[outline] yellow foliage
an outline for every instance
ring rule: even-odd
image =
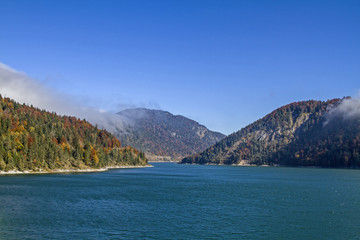
[[[93,158],[94,163],[97,164],[98,164],[99,160],[98,156],[96,155],[94,155]]]
[[[14,107],[13,108],[13,103],[12,102],[8,102],[7,105],[8,108],[13,109]]]
[[[70,145],[68,143],[62,142],[61,145],[62,149],[64,150],[64,149],[68,151],[69,153],[70,151]]]
[[[26,131],[26,130],[23,125],[21,125],[17,126],[14,130],[15,132],[19,132],[20,133],[24,131]]]
[[[95,165],[98,164],[99,160],[99,158],[98,158],[96,149],[92,148],[91,147],[90,156],[91,159]]]
[[[23,149],[25,147],[23,145],[17,137],[15,140],[15,146],[17,151],[18,149],[18,151]]]

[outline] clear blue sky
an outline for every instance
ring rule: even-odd
[[[25,73],[50,87],[62,92],[87,99],[87,104],[100,108],[113,111],[129,106],[141,106],[165,110],[192,118],[212,129],[228,134],[238,130],[275,109],[290,102],[312,99],[322,100],[358,94],[360,87],[360,1],[304,0],[300,1],[258,0],[241,1],[181,0],[175,1],[135,0],[109,1],[43,0],[0,0],[0,62]]]

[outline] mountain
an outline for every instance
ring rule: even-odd
[[[263,118],[232,134],[207,149],[201,153],[184,158],[180,163],[215,164],[237,164],[242,165],[251,164],[262,165],[266,164],[271,165],[305,166],[337,167],[356,168],[360,167],[360,102],[349,98],[343,99],[335,99],[324,102],[322,101],[308,101],[292,103],[282,107],[274,111]]]
[[[22,104],[17,103],[9,98],[3,98],[0,94],[0,171],[52,171],[62,169],[96,169],[110,166],[129,165],[146,165],[147,163],[144,153],[138,151],[130,147],[121,148],[119,140],[105,130],[101,130],[84,120],[80,120],[74,117],[62,116]]]
[[[222,134],[208,130],[205,126],[201,125],[195,121],[179,115],[174,115],[168,112],[159,110],[151,110],[143,108],[126,109],[117,114],[128,120],[131,124],[127,126],[125,130],[116,132],[115,134],[121,141],[123,145],[135,147],[145,152],[146,156],[152,160],[167,159],[167,160],[172,159],[172,160],[179,159],[187,155],[202,151],[226,136]]]

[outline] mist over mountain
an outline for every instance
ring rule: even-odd
[[[232,134],[207,149],[201,153],[190,156],[183,159],[181,163],[214,164],[237,164],[241,165],[252,164],[261,165],[265,164],[272,165],[337,167],[360,168],[360,103],[359,99],[343,98],[345,99],[335,99],[324,102],[322,101],[308,101],[292,103],[275,110],[263,118]]]
[[[20,104],[8,98],[3,98],[0,94],[0,171],[50,171],[78,169],[96,169],[104,167],[130,165],[147,165],[144,154],[135,149],[130,147],[122,148],[120,142],[112,134],[105,130],[101,130],[86,121],[74,117],[62,116],[32,107],[24,104]]]
[[[41,82],[28,76],[24,73],[15,70],[4,64],[0,63],[0,93],[5,97],[9,97],[20,103],[28,104],[40,109],[44,109],[51,112],[55,112],[60,115],[76,116],[81,119],[85,119],[94,125],[112,132],[119,131],[125,124],[129,124],[128,119],[125,119],[120,116],[110,112],[100,110],[86,105],[76,97],[63,93],[61,93],[47,86]]]
[[[210,131],[205,127],[191,120],[181,116],[175,116],[167,112],[154,110],[140,109],[131,109],[122,111],[118,114],[97,109],[89,106],[78,98],[64,93],[59,92],[51,88],[42,82],[32,78],[27,75],[4,64],[0,63],[0,93],[15,100],[20,103],[24,103],[42,109],[62,115],[75,116],[81,119],[85,119],[91,123],[114,134],[119,137],[123,146],[137,146],[145,151],[150,156],[158,155],[163,157],[178,158],[201,151],[220,140],[224,135]]]
[[[113,132],[120,140],[123,146],[132,146],[144,151],[148,158],[153,159],[156,155],[158,160],[160,158],[176,159],[205,150],[208,146],[209,147],[226,136],[218,132],[211,131],[204,126],[192,120],[180,115],[174,115],[168,112],[160,110],[153,110],[142,108],[135,108],[121,111],[117,114],[128,120],[132,123],[126,126],[124,131]]]

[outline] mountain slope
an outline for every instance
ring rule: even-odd
[[[105,130],[98,129],[87,122],[73,117],[60,116],[23,104],[19,104],[8,98],[2,98],[0,94],[0,171],[8,171],[12,170],[19,171],[38,171],[40,170],[49,171],[61,169],[79,169],[98,168],[110,166],[127,165],[146,165],[146,160],[144,154],[130,147],[125,148],[121,148],[119,140]]]
[[[168,112],[159,110],[151,110],[143,108],[137,108],[135,109],[129,109],[119,112],[118,114],[127,119],[129,119],[132,124],[127,127],[125,131],[116,133],[123,145],[137,148],[146,153],[148,157],[153,157],[154,155],[163,157],[167,156],[174,159],[183,157],[187,155],[202,151],[226,136],[222,134],[208,130],[205,126],[201,125],[195,121],[179,115],[174,115]]]
[[[183,159],[181,163],[216,164],[268,164],[272,165],[279,164],[283,165],[306,166],[345,167],[360,167],[360,161],[359,155],[360,151],[360,125],[359,118],[344,118],[340,116],[335,116],[329,121],[329,109],[335,108],[347,100],[334,99],[326,102],[318,101],[309,101],[293,103],[282,107],[237,132],[230,135],[213,146],[207,149],[203,152]]]

